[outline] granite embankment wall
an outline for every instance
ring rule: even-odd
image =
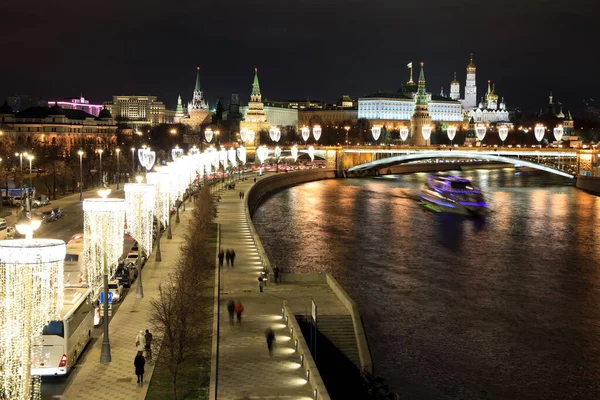
[[[600,177],[596,177],[578,176],[577,178],[576,187],[583,190],[587,191],[596,195],[600,195]]]

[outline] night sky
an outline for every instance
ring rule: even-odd
[[[218,96],[228,100],[230,92],[239,92],[243,103],[249,99],[254,67],[258,67],[263,98],[275,100],[293,99],[334,100],[344,93],[354,98],[381,90],[395,90],[409,78],[406,63],[424,61],[428,91],[439,93],[441,84],[448,91],[453,72],[457,70],[463,96],[466,64],[472,51],[478,68],[478,97],[489,78],[496,83],[496,93],[505,97],[509,106],[540,107],[546,103],[549,90],[570,109],[579,107],[584,99],[599,97],[600,85],[598,74],[600,27],[596,0],[513,0],[484,2],[477,0],[425,0],[408,2],[400,0],[305,0],[301,1],[183,0],[130,0],[91,2],[79,0],[31,0],[4,2],[0,6],[3,36],[0,69],[0,98],[16,94],[36,95],[48,99],[83,95],[96,103],[108,100],[115,94],[154,94],[173,108],[179,93],[187,103],[193,89],[196,65],[201,66],[201,83],[212,108]]]

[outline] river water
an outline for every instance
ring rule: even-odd
[[[562,178],[544,173],[520,173],[508,168],[500,170],[475,170],[458,173],[482,188],[494,212],[480,220],[433,213],[418,205],[419,190],[426,178],[425,173],[370,179],[329,180],[309,183],[277,192],[263,203],[254,216],[254,222],[270,259],[284,270],[302,273],[326,271],[334,275],[359,305],[377,374],[405,399],[600,399],[600,227],[600,198],[578,190]]]

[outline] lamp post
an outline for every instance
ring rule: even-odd
[[[102,155],[104,151],[103,149],[98,149],[97,151],[99,155],[100,167],[100,186],[103,186],[103,176]]]
[[[101,352],[100,362],[104,364],[111,361],[111,350],[109,336],[108,291],[108,277],[112,275],[122,253],[126,204],[124,199],[106,198],[110,193],[110,188],[97,191],[102,198],[87,199],[83,202],[84,220],[84,251],[86,255],[86,266],[89,283],[95,293],[99,292],[102,286],[104,294],[104,334]]]
[[[32,155],[28,155],[27,158],[29,161],[29,186],[27,199],[28,199],[28,208],[31,213],[32,207],[32,201],[31,197],[33,193],[32,190],[32,162],[34,158],[34,156]]]
[[[82,157],[84,153],[82,150],[79,150],[78,152],[80,164],[80,177],[79,175],[80,181],[80,186],[79,184],[80,193],[79,200],[82,201],[83,201],[82,189],[83,187],[83,174],[82,161]]]
[[[349,143],[349,134],[350,126],[344,126],[344,128],[346,131],[346,138],[345,142],[347,146]]]
[[[117,190],[119,190],[120,178],[120,148],[116,148],[116,152],[117,164]]]
[[[21,189],[22,191],[23,185],[23,176],[22,178],[23,172],[23,165],[22,167],[23,161],[23,156],[27,157],[28,153],[26,152],[22,152],[18,153],[15,153],[15,156],[19,157],[20,162],[19,181],[19,186]]]

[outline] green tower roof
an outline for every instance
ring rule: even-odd
[[[418,89],[416,97],[416,104],[419,105],[427,105],[427,96],[425,86],[424,65],[423,61],[420,63],[421,67],[419,76]]]
[[[195,86],[195,91],[201,91],[200,83],[199,74],[200,67],[197,67],[197,74]]]
[[[255,68],[254,82],[253,83],[252,91],[251,95],[254,96],[261,96],[260,88],[259,83],[258,77],[257,68]]]

